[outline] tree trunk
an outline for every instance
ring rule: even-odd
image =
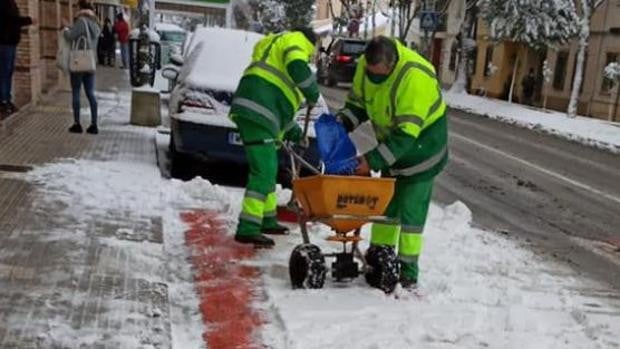
[[[393,6],[390,13],[390,19],[391,23],[390,28],[390,35],[391,37],[395,37],[396,28],[396,24],[398,17],[398,7]]]
[[[548,94],[548,83],[545,83],[544,91],[545,89],[544,95],[543,106],[543,110],[546,111],[547,100]]]
[[[579,43],[579,47],[576,66],[574,74],[573,84],[567,113],[569,117],[575,117],[577,113],[577,106],[581,85],[583,78],[583,71],[585,60],[585,56],[590,34],[590,29],[589,29],[591,14],[591,9],[586,1],[582,1],[583,15]]]
[[[450,89],[450,92],[455,93],[463,93],[467,94],[467,75],[469,68],[469,51],[467,47],[466,42],[468,38],[469,30],[469,23],[473,15],[465,13],[464,16],[463,21],[461,25],[460,36],[461,37],[460,42],[461,45],[459,59],[457,67],[457,76],[453,84]]]
[[[512,104],[513,99],[514,87],[516,79],[517,72],[518,70],[518,66],[520,62],[520,49],[517,53],[516,61],[515,61],[513,69],[512,80],[510,86],[509,97],[508,102]]]
[[[618,105],[620,101],[620,81],[617,81],[616,84],[616,97],[614,105],[613,113],[610,117],[610,120],[608,121],[616,121],[616,116],[618,109]]]
[[[376,0],[373,0],[372,7],[372,37],[375,37],[376,33]]]

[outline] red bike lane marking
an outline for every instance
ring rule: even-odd
[[[182,212],[181,219],[190,227],[185,233],[185,241],[190,250],[191,260],[194,270],[194,280],[200,303],[200,309],[205,329],[203,337],[207,348],[216,349],[239,348],[261,348],[257,334],[263,322],[260,312],[251,306],[256,299],[260,282],[260,273],[257,267],[242,265],[239,261],[251,259],[255,253],[254,248],[236,243],[231,236],[227,236],[227,230],[217,213],[209,211]]]

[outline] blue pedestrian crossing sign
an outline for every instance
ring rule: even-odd
[[[435,11],[422,11],[420,17],[420,26],[421,30],[426,31],[435,31],[438,26],[439,17],[439,13]]]

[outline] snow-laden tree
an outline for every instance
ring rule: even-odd
[[[397,20],[391,22],[395,22],[398,26],[399,39],[404,42],[410,30],[414,20],[417,16],[422,7],[423,0],[392,0],[388,3],[391,9]]]
[[[314,16],[315,12],[315,0],[278,0],[283,7],[286,17],[286,19],[289,29],[291,28],[303,26],[309,26]]]
[[[579,18],[576,12],[573,0],[478,0],[482,16],[489,26],[491,38],[497,41],[511,41],[521,45],[525,45],[535,48],[541,48],[566,43],[579,33]],[[509,95],[509,102],[512,102],[513,93],[517,70],[521,58],[518,53],[515,61]]]
[[[615,103],[610,103],[609,110],[609,121],[614,121],[614,116],[616,113],[616,109],[618,105],[620,98],[620,63],[616,62],[611,62],[605,67],[604,72],[604,77],[612,82],[612,90],[615,89],[616,93]]]
[[[285,13],[283,7],[278,0],[248,0],[248,4],[251,9],[252,29],[255,31],[267,33],[268,32],[279,32],[286,29]]]
[[[461,10],[461,15],[460,32],[457,38],[460,45],[459,52],[459,57],[455,81],[450,88],[450,92],[455,93],[467,93],[467,89],[468,75],[471,69],[471,59],[470,54],[476,46],[476,42],[473,37],[475,30],[475,23],[478,17],[479,10],[477,4],[478,0],[465,0],[462,4],[465,8]]]
[[[595,11],[605,0],[573,0],[581,4],[581,17],[579,23],[579,37],[577,59],[572,88],[571,95],[567,112],[569,117],[575,117],[576,115],[578,98],[583,78],[583,72],[585,61],[585,57],[590,35],[590,26],[591,18]]]

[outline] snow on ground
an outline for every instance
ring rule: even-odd
[[[505,122],[559,136],[564,138],[611,151],[615,153],[620,153],[620,124],[599,119],[584,117],[569,118],[565,113],[554,111],[544,111],[539,109],[518,104],[513,104],[500,100],[444,91],[444,96],[450,107],[485,116]]]
[[[279,248],[263,254],[260,264],[266,267],[265,280],[269,304],[267,308],[275,309],[278,322],[269,325],[264,338],[275,347],[302,348],[348,347],[355,348],[609,348],[620,346],[616,335],[620,329],[617,312],[620,302],[612,304],[588,295],[600,291],[602,286],[590,281],[577,279],[577,275],[566,267],[540,257],[503,236],[471,227],[471,212],[464,204],[457,202],[447,207],[432,206],[425,234],[426,242],[421,263],[421,287],[413,294],[397,289],[397,297],[384,295],[381,291],[368,288],[361,277],[350,284],[338,284],[330,280],[324,290],[292,291],[288,283],[287,264],[289,253],[302,239],[297,235],[278,240]],[[323,227],[314,226],[314,242],[319,244],[323,251],[334,251],[340,246],[321,241],[328,233]]]
[[[537,255],[504,236],[471,227],[471,213],[465,205],[459,202],[446,207],[432,206],[426,232],[426,245],[422,261],[421,289],[412,294],[397,289],[396,295],[388,296],[365,285],[362,277],[348,284],[337,284],[330,280],[322,290],[291,290],[288,280],[287,264],[290,251],[302,240],[297,229],[289,236],[277,237],[277,249],[260,253],[259,259],[251,263],[263,268],[266,303],[257,304],[271,321],[263,330],[263,340],[271,348],[471,348],[607,348],[619,346],[620,322],[618,318],[619,300],[603,296],[608,291],[603,286],[581,278],[569,268]],[[226,219],[232,235],[243,191],[215,186],[200,178],[187,182],[163,180],[154,164],[121,162],[65,161],[34,169],[27,177],[37,184],[44,200],[39,204],[61,202],[63,208],[58,214],[76,219],[88,215],[127,211],[132,215],[162,215],[164,223],[165,278],[170,290],[174,348],[200,348],[202,328],[183,236],[185,228],[179,219],[179,212],[191,208],[209,208],[219,211]],[[148,268],[157,257],[150,248],[135,248],[135,243],[118,240],[113,244],[126,244],[142,263],[137,263],[133,272],[145,279],[154,279]],[[322,240],[328,233],[324,226],[314,225],[311,229],[313,240],[327,252],[337,247]],[[280,202],[286,202],[291,191],[280,190]]]
[[[174,348],[201,348],[203,341],[202,319],[200,314],[184,238],[185,225],[180,220],[179,213],[183,210],[193,208],[209,208],[225,213],[229,210],[227,191],[199,178],[189,182],[163,180],[157,167],[150,163],[113,161],[67,160],[37,168],[29,173],[25,179],[37,185],[38,207],[45,211],[55,207],[54,216],[67,222],[73,222],[82,227],[67,235],[66,231],[50,232],[45,241],[65,242],[83,240],[83,244],[89,241],[86,235],[87,226],[94,215],[107,224],[119,224],[141,217],[162,216],[164,242],[163,253],[160,245],[146,241],[140,244],[112,237],[97,238],[99,244],[111,247],[120,253],[129,253],[131,278],[147,280],[151,282],[165,282],[168,286],[172,327],[172,342]],[[67,343],[78,337],[82,343],[89,335],[95,342],[102,335],[94,329],[75,329],[68,324],[49,319],[50,331],[44,335],[50,343]],[[137,324],[135,329],[127,329],[107,340],[123,342],[126,348],[141,347],[138,334],[143,330]],[[132,317],[139,319],[143,314],[133,312],[134,306],[124,306],[118,300],[106,306],[121,318]],[[99,263],[107,264],[97,267],[107,269],[121,268],[113,255]],[[128,236],[142,233],[129,227],[119,232]],[[78,259],[79,249],[66,256],[67,263]],[[67,294],[68,302],[80,302]],[[125,333],[134,331],[128,338]],[[162,311],[154,308],[154,312]]]

